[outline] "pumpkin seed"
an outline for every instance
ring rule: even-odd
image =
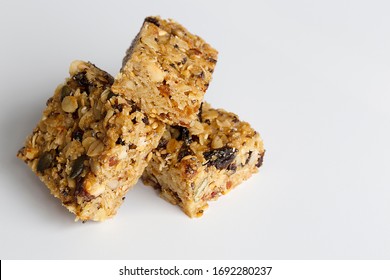
[[[73,179],[79,176],[82,172],[84,168],[84,162],[87,158],[87,156],[85,155],[81,155],[83,156],[78,157],[73,163],[70,175],[69,174],[69,178]]]
[[[71,95],[72,91],[72,90],[69,86],[65,85],[64,85],[61,90],[61,101],[67,96]]]
[[[50,167],[53,160],[53,158],[52,154],[48,152],[44,152],[40,157],[37,166],[37,172],[44,173],[42,172]]]

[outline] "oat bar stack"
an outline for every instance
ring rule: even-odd
[[[115,215],[125,196],[141,176],[144,182],[155,187],[166,200],[181,207],[189,217],[200,217],[208,205],[208,201],[215,199],[251,176],[262,164],[264,149],[259,134],[246,123],[239,120],[237,116],[220,109],[214,109],[202,101],[212,77],[217,60],[217,51],[203,40],[172,20],[164,20],[159,17],[148,17],[126,53],[121,70],[115,79],[89,62],[75,61],[70,66],[70,77],[56,89],[53,97],[48,100],[46,108],[40,121],[17,156],[24,160],[68,210],[76,215],[76,220],[87,220],[102,221]]]

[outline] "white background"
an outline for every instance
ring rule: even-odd
[[[15,259],[244,259],[390,259],[390,27],[390,5],[388,1],[204,1],[32,1],[0,0],[0,76],[1,88],[0,133],[0,175],[0,259]],[[226,196],[213,203],[201,219],[190,219],[177,208],[160,199],[152,189],[139,183],[128,195],[116,218],[103,223],[77,223],[27,167],[15,155],[40,118],[45,102],[52,94],[55,87],[66,78],[70,62],[75,59],[89,60],[114,75],[118,72],[125,51],[140,27],[145,16],[157,14],[175,19],[216,47],[220,53],[216,70],[206,98],[212,105],[232,111],[251,124],[263,137],[267,151],[264,164],[259,173]]]

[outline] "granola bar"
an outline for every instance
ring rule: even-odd
[[[177,126],[168,126],[158,146],[153,153],[152,159],[142,175],[144,183],[152,186],[159,190],[161,196],[173,204],[179,205],[189,217],[200,217],[208,206],[208,201],[213,200],[226,193],[243,181],[249,178],[252,174],[257,172],[263,161],[264,152],[263,143],[258,133],[250,127],[248,123],[240,121],[236,115],[220,109],[214,109],[204,102],[198,116],[199,120],[189,129]]]
[[[126,193],[136,182],[141,175],[152,155],[151,150],[156,147],[165,129],[162,123],[144,114],[132,101],[113,93],[110,88],[114,80],[112,76],[90,63],[75,60],[70,67],[70,76],[65,83],[58,86],[53,96],[47,102],[47,106],[39,123],[27,140],[24,147],[18,152],[17,156],[26,162],[35,173],[47,186],[55,197],[59,198],[64,206],[71,212],[76,215],[76,219],[101,221],[114,215],[121,204]]]
[[[144,22],[142,28],[126,53],[121,71],[117,76],[112,89],[116,93],[123,94],[134,101],[147,114],[171,125],[191,126],[195,119],[204,95],[210,83],[217,60],[217,51],[199,37],[192,34],[182,26],[172,20],[164,20],[159,17],[147,17]]]

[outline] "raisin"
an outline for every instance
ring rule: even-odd
[[[191,139],[193,142],[198,142],[199,144],[199,137],[197,135],[193,135],[192,134]]]
[[[199,50],[194,48],[190,49],[187,51],[187,53],[189,56],[194,55],[198,56],[202,54],[203,53]]]
[[[185,157],[189,155],[193,155],[193,151],[191,150],[189,146],[184,143],[183,143],[180,149],[177,157],[177,161],[179,162]]]
[[[68,187],[65,188],[60,191],[60,194],[64,197],[68,197],[70,193],[70,191]]]
[[[160,24],[157,18],[152,17],[148,17],[143,21],[151,23],[159,27],[160,25]]]
[[[165,149],[167,145],[168,141],[167,139],[163,138],[161,138],[157,147],[157,149]]]
[[[73,75],[73,80],[77,82],[77,83],[80,87],[80,89],[82,92],[86,92],[89,96],[90,91],[90,87],[94,86],[91,84],[86,75],[86,72],[84,71],[79,73],[74,76]]]
[[[121,139],[123,138],[119,137],[116,142],[116,144],[118,144],[119,146],[119,144],[123,146],[126,145],[125,141]]]
[[[83,156],[78,157],[73,163],[69,177],[69,178],[73,179],[79,176],[82,172],[84,168],[84,162],[87,158],[87,156],[85,155],[81,155]]]
[[[217,64],[217,60],[214,59],[210,57],[206,59],[208,60],[208,61],[215,64],[216,62]]]
[[[76,184],[75,191],[74,193],[76,197],[83,189],[83,184],[84,178],[82,177],[80,177],[76,179]]]
[[[144,124],[149,125],[149,120],[147,116],[145,116],[142,120]]]
[[[83,131],[80,129],[76,129],[72,134],[72,139],[75,140],[80,141],[81,143],[83,135]]]
[[[40,157],[37,166],[37,172],[43,173],[43,171],[49,168],[51,168],[50,167],[52,163],[54,158],[50,152],[44,152]]]
[[[116,109],[120,112],[124,111],[123,110],[123,104],[116,104],[111,106],[113,107],[111,108]]]
[[[256,167],[259,168],[261,167],[263,163],[264,153],[260,154],[260,155],[256,164]]]
[[[172,128],[179,130],[179,134],[176,140],[181,141],[185,141],[183,142],[187,145],[191,144],[192,140],[191,135],[190,137],[189,130],[187,128],[179,126],[173,126]]]
[[[140,109],[136,104],[134,101],[130,100],[126,100],[129,105],[130,105],[132,109],[130,113],[131,114],[137,111],[140,111]]]
[[[227,168],[227,170],[231,171],[236,172],[237,168],[237,165],[233,163],[231,163]]]
[[[251,151],[249,151],[248,156],[248,157],[245,162],[245,165],[248,164],[251,158],[253,152]]]
[[[202,106],[203,108],[203,102],[202,102],[199,109],[198,114],[199,123],[200,122],[202,122],[202,112],[203,114],[202,110],[203,112]]]
[[[73,80],[75,80],[80,86],[84,87],[88,87],[90,84],[90,83],[86,75],[86,72],[84,71],[79,73],[74,76],[73,75]]]
[[[138,146],[132,143],[131,143],[127,146],[129,146],[129,149],[136,149],[137,147]]]
[[[233,162],[235,158],[237,153],[236,149],[225,146],[225,147],[220,148],[216,149],[206,152],[202,153],[207,161],[207,166],[214,166],[218,169],[220,170],[225,169]]]

